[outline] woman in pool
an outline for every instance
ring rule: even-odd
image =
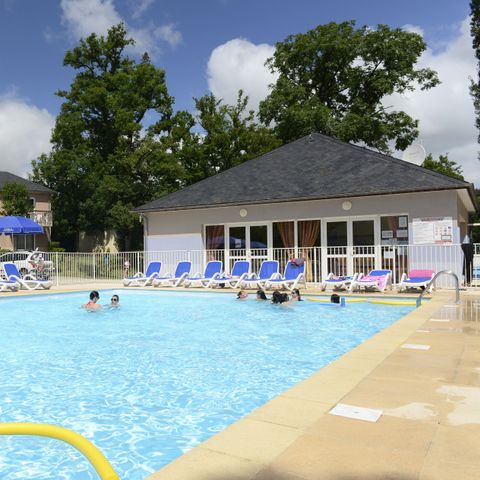
[[[89,296],[90,300],[85,304],[81,306],[86,309],[91,311],[95,311],[101,309],[102,307],[101,305],[97,303],[100,298],[99,293],[98,291],[91,291],[90,295]]]
[[[112,295],[111,302],[109,306],[109,308],[117,308],[120,306],[119,303],[119,297],[117,294],[113,294],[115,295]]]
[[[273,304],[288,304],[289,302],[289,298],[287,294],[286,293],[282,293],[277,290],[275,291],[274,291],[272,295],[271,302]]]
[[[264,291],[262,290],[258,290],[256,293],[256,300],[260,300],[263,301],[268,300]]]
[[[301,295],[299,289],[293,289],[292,292],[292,301],[302,301]]]
[[[237,300],[246,300],[248,297],[248,293],[246,291],[242,290],[240,290],[237,294]]]

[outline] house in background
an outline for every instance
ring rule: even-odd
[[[468,230],[468,215],[478,209],[473,185],[398,159],[316,133],[305,137],[202,181],[137,208],[144,218],[145,251],[204,251],[224,261],[228,271],[235,259],[251,259],[255,269],[261,260],[268,258],[287,259],[293,257],[309,258],[310,280],[320,281],[330,270],[339,275],[379,268],[391,268],[398,278],[402,270],[414,268],[454,268],[461,275],[461,249],[457,247]]]
[[[48,188],[8,172],[0,171],[0,190],[7,183],[18,183],[24,185],[28,190],[33,207],[33,211],[30,217],[44,228],[44,234],[28,235],[0,235],[0,248],[8,250],[19,250],[26,249],[31,250],[37,248],[44,251],[48,249],[48,244],[50,240],[53,221],[51,206],[51,198],[54,192]],[[1,208],[1,192],[0,194],[0,210]]]

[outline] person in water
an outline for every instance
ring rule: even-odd
[[[331,303],[339,304],[340,302],[340,297],[339,295],[334,293],[334,294],[331,295],[330,300]]]
[[[115,295],[112,295],[111,302],[109,306],[109,308],[117,308],[120,306],[119,303],[119,297],[117,294],[113,294]]]
[[[286,293],[282,293],[277,290],[275,291],[274,291],[272,295],[271,302],[273,304],[285,304],[289,302],[289,297]]]
[[[102,308],[100,304],[97,303],[100,298],[99,293],[98,291],[91,291],[89,296],[90,300],[85,304],[81,306],[84,308],[93,311],[98,310]]]
[[[302,301],[301,295],[299,289],[293,289],[292,292],[292,301]]]
[[[263,301],[268,300],[264,291],[262,290],[258,290],[256,293],[256,298],[257,300],[261,300]]]
[[[248,297],[248,293],[246,291],[242,290],[241,290],[237,293],[237,297],[235,297],[239,300],[246,300]]]

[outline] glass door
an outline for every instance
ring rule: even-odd
[[[362,273],[366,274],[375,268],[376,261],[375,242],[375,235],[374,220],[353,220],[352,225],[353,264],[352,267],[354,272]]]
[[[225,245],[228,248],[226,257],[228,266],[230,272],[235,261],[242,260],[251,260],[251,272],[257,272],[260,266],[262,261],[268,259],[268,240],[269,234],[267,225],[247,225],[245,226],[230,226],[227,228],[228,234],[228,240]]]
[[[326,227],[327,242],[326,263],[327,271],[335,274],[336,275],[347,275],[348,267],[347,262],[348,258],[347,251],[349,243],[349,239],[347,221],[327,221]]]
[[[251,260],[251,272],[258,272],[263,261],[268,259],[268,229],[267,225],[252,225],[248,227],[249,231],[248,246],[247,251],[249,255],[249,259]]]

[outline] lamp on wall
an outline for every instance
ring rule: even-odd
[[[346,211],[349,211],[352,207],[352,202],[347,200],[342,203],[342,209]]]
[[[240,209],[239,213],[241,217],[246,217],[248,212],[247,211],[247,210],[243,208],[241,209]]]

